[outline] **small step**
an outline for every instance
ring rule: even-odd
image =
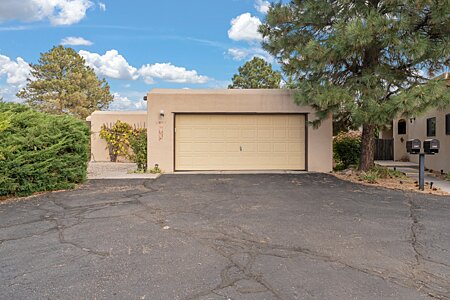
[[[375,161],[375,164],[383,167],[392,168],[410,168],[417,169],[419,168],[419,164],[412,162],[393,161]]]

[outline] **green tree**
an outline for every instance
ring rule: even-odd
[[[234,75],[232,79],[232,83],[227,87],[230,89],[275,89],[280,88],[281,78],[280,72],[272,70],[272,65],[268,63],[263,59],[255,56],[252,60],[247,62],[242,66],[237,69],[239,73]]]
[[[51,48],[50,52],[42,53],[40,58],[38,64],[30,64],[31,68],[31,77],[28,81],[27,86],[16,95],[24,100],[32,107],[40,111],[55,114],[68,114],[83,119],[90,115],[94,110],[103,110],[108,108],[109,103],[113,100],[108,83],[103,79],[98,79],[93,69],[85,65],[85,60],[74,49],[61,46]]]
[[[285,73],[293,78],[298,91],[295,98],[298,104],[309,104],[318,110],[318,122],[332,113],[349,113],[354,124],[363,128],[361,149],[360,170],[367,170],[373,165],[375,133],[380,128],[390,123],[393,118],[399,115],[419,115],[434,106],[442,108],[450,105],[450,94],[441,79],[431,80],[427,79],[449,67],[450,47],[450,2],[446,0],[417,0],[413,1],[395,0],[342,1],[320,0],[292,0],[286,4],[279,3],[272,6],[259,30],[264,37],[263,48],[276,57]]]

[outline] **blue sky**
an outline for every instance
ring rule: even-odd
[[[14,95],[24,84],[29,70],[27,64],[37,62],[40,53],[48,51],[55,45],[63,44],[72,47],[86,59],[87,64],[94,68],[99,77],[107,79],[117,100],[110,109],[145,109],[145,104],[141,99],[146,92],[154,88],[226,88],[238,67],[254,56],[261,56],[272,63],[272,58],[260,48],[261,37],[255,30],[263,19],[269,4],[266,0],[167,0],[163,1],[149,0],[133,0],[129,1],[117,0],[0,0],[0,96],[9,101],[17,101]]]

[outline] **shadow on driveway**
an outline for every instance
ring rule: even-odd
[[[448,197],[437,197],[369,187],[345,182],[325,174],[271,175],[165,175],[155,181],[137,180],[111,180],[91,181],[76,191],[58,192],[0,205],[0,299],[30,299],[37,298],[60,299],[364,299],[418,299],[450,297],[450,204]]]

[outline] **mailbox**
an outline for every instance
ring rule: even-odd
[[[427,154],[434,154],[438,153],[440,148],[440,144],[439,140],[435,139],[428,139],[423,142],[424,151]]]
[[[408,153],[413,154],[419,154],[421,149],[421,141],[418,139],[411,139],[406,142],[406,148]]]

